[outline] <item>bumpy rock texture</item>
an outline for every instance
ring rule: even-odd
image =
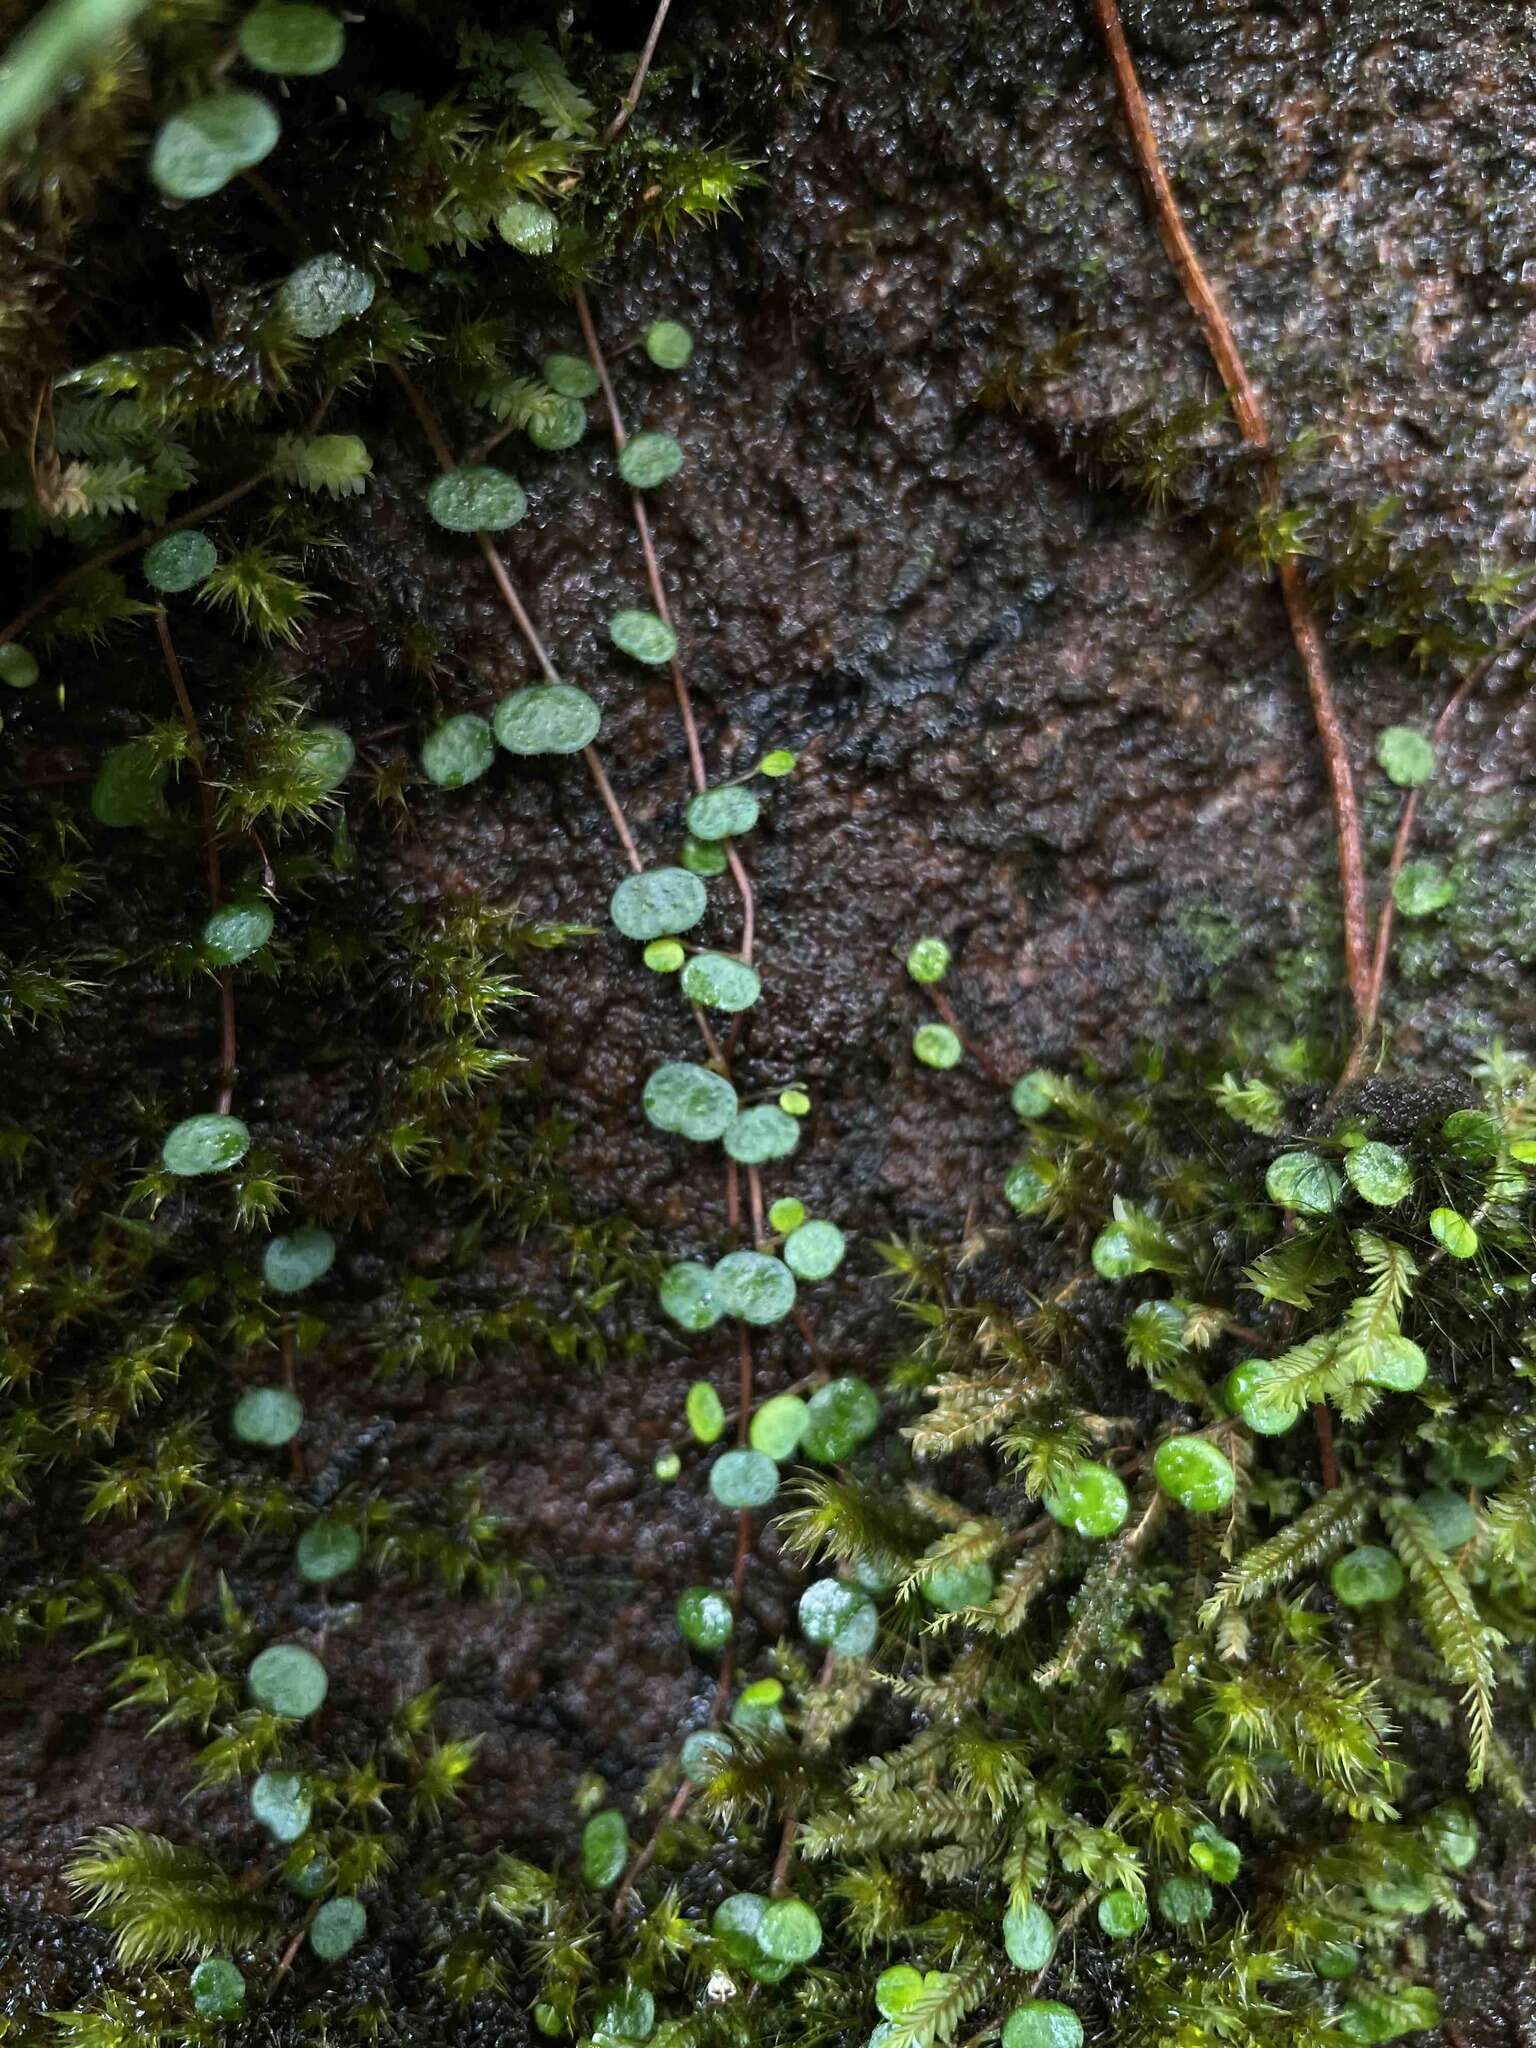
[[[802,755],[749,844],[765,996],[742,1038],[741,1072],[755,1093],[800,1081],[815,1100],[795,1166],[772,1177],[858,1235],[850,1270],[868,1280],[880,1235],[982,1229],[1005,1249],[1010,1116],[984,1079],[914,1070],[907,1041],[926,1011],[900,960],[920,931],[948,938],[953,1000],[973,1041],[1006,1073],[1087,1053],[1116,1069],[1143,1037],[1197,1041],[1230,1009],[1323,1032],[1338,1022],[1332,843],[1320,762],[1278,597],[1219,545],[1228,430],[1209,416],[1185,426],[1182,477],[1160,516],[1115,477],[1114,437],[1215,391],[1212,370],[1147,221],[1086,8],[948,5],[824,8],[758,25],[683,4],[673,28],[730,82],[740,46],[740,124],[763,160],[740,227],[639,255],[597,305],[614,341],[661,313],[687,321],[698,348],[675,379],[623,357],[619,392],[629,418],[678,434],[687,468],[654,502],[658,538],[714,775],[742,773],[773,745]],[[1288,473],[1321,538],[1392,498],[1399,553],[1440,578],[1527,556],[1533,536],[1530,356],[1536,294],[1532,31],[1517,9],[1375,1],[1330,9],[1148,0],[1127,16],[1171,169],[1278,428],[1303,440]],[[644,1348],[603,1372],[510,1354],[458,1385],[387,1392],[330,1367],[315,1458],[388,1465],[390,1486],[431,1490],[473,1466],[547,1589],[516,1608],[408,1593],[331,1611],[293,1605],[278,1546],[243,1563],[264,1626],[329,1627],[357,1696],[440,1684],[448,1725],[484,1736],[473,1821],[481,1840],[569,1854],[572,1787],[595,1770],[627,1801],[711,1692],[671,1625],[678,1590],[723,1576],[732,1537],[694,1462],[670,1491],[650,1477],[692,1378],[734,1366],[647,1323]],[[617,851],[581,772],[500,762],[473,790],[423,797],[409,838],[363,840],[384,888],[425,899],[470,886],[598,932],[542,963],[509,1035],[577,1126],[564,1166],[584,1210],[626,1210],[672,1254],[706,1242],[722,1217],[715,1172],[636,1114],[649,1066],[695,1049],[687,1012],[604,922]],[[1515,1020],[1535,941],[1536,845],[1518,794],[1534,737],[1529,695],[1513,664],[1466,710],[1420,841],[1459,872],[1457,908],[1408,934],[1389,1014],[1403,1050],[1457,1054]],[[527,457],[533,512],[507,552],[563,668],[602,700],[604,755],[648,859],[676,854],[687,765],[667,685],[610,650],[601,621],[643,594],[643,568],[594,415],[590,460]],[[19,1945],[41,1958],[67,1848],[105,1819],[186,1831],[179,1784],[124,1720],[104,1720],[94,1668],[39,1649],[1,1673],[0,1866]],[[364,420],[379,479],[347,521],[350,560],[321,700],[340,715],[358,688],[401,718],[428,708],[377,683],[388,597],[422,616],[451,656],[450,708],[524,680],[528,667],[470,545],[429,530],[419,509],[427,456],[386,390]],[[1378,590],[1321,601],[1378,871],[1397,807],[1370,754],[1381,726],[1432,718],[1450,682],[1409,660],[1414,614]],[[1515,1859],[1468,1986],[1447,1985],[1457,2044],[1536,2040],[1536,2013],[1501,1942],[1529,1912],[1529,1868]],[[828,1287],[811,1306],[824,1354],[851,1369],[878,1367],[900,1340],[869,1287]],[[789,34],[811,61],[803,94],[766,110],[745,97],[763,51]],[[480,1285],[561,1291],[563,1275],[488,1226]],[[794,1585],[764,1553],[748,1579],[749,1648],[783,1627]],[[262,1082],[268,1114],[305,1097],[303,1031]],[[760,1346],[765,1391],[805,1370],[796,1340]],[[713,883],[709,933],[733,943],[740,914],[728,881]],[[574,325],[552,320],[527,349],[575,345]],[[230,1805],[193,1809],[214,1833],[243,1824]],[[1396,605],[1384,648],[1354,637]],[[344,1073],[326,1110],[336,1130],[349,1116]],[[1019,406],[981,403],[1011,374]]]

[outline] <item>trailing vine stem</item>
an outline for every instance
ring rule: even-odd
[[[199,724],[186,685],[183,669],[173,643],[165,608],[157,607],[155,614],[157,633],[163,657],[189,743],[188,757],[198,793],[210,911],[216,913],[223,904],[221,864],[216,804],[206,772],[204,748]],[[215,1107],[220,1115],[229,1115],[232,1106],[237,1057],[236,1018],[232,970],[226,966],[219,971],[221,1026],[220,1081]]]
[[[547,682],[557,682],[560,676],[500,554],[483,531],[474,536],[506,606]],[[632,872],[639,873],[644,867],[624,813],[594,746],[589,745],[582,750],[584,763],[608,814]],[[427,400],[403,368],[397,363],[390,365],[444,474],[451,472],[456,465],[442,430]]]
[[[630,82],[616,114],[603,133],[603,144],[610,144],[618,138],[636,110],[672,0],[658,0],[657,8]]]
[[[591,364],[603,393],[616,452],[621,454],[629,439],[585,288],[578,285],[573,299]],[[694,789],[702,794],[709,784],[694,707],[678,653],[674,650],[668,666],[684,732]],[[673,620],[642,494],[634,489],[630,493],[632,513],[645,564],[648,582],[658,615],[672,628]],[[726,861],[743,906],[742,959],[751,964],[755,933],[755,900],[750,878],[733,842],[726,842]],[[733,1047],[740,1029],[734,1025],[730,1039]]]
[[[1279,505],[1281,492],[1272,439],[1260,396],[1250,377],[1229,320],[1207,276],[1188,233],[1160,152],[1147,103],[1122,26],[1117,0],[1093,0],[1132,149],[1162,243],[1192,312],[1200,323],[1244,439],[1260,457],[1261,489],[1266,506]],[[1330,785],[1340,872],[1346,976],[1355,1018],[1357,1051],[1372,1021],[1369,907],[1360,816],[1348,746],[1334,698],[1322,642],[1297,557],[1286,552],[1276,572],[1295,648],[1304,674]]]

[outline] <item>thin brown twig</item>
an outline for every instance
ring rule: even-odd
[[[1121,23],[1117,0],[1093,0],[1133,153],[1163,246],[1206,341],[1230,399],[1242,437],[1259,454],[1265,503],[1277,506],[1281,496],[1273,444],[1260,397],[1250,377],[1229,320],[1199,260],[1162,161],[1149,109]],[[1371,979],[1369,913],[1361,823],[1348,747],[1332,690],[1323,647],[1298,559],[1288,553],[1279,563],[1277,578],[1307,690],[1329,781],[1339,861],[1347,979],[1359,1038],[1366,1033]]]
[[[629,86],[615,116],[603,133],[604,144],[612,143],[621,133],[636,110],[670,5],[670,0],[658,0],[656,11]]]
[[[637,1881],[657,1854],[663,1827],[680,1817],[696,1788],[686,1779],[678,1788],[647,1841],[634,1857],[625,1872],[617,1889],[611,1911],[611,1924],[617,1926],[621,1920],[625,1901]]]
[[[211,912],[218,912],[223,902],[220,848],[216,801],[206,773],[205,754],[200,728],[185,682],[183,670],[171,637],[167,615],[163,607],[156,609],[156,625],[163,658],[188,738],[188,758],[198,793],[203,836],[207,887]],[[221,1023],[220,1083],[216,1103],[218,1113],[227,1115],[232,1107],[237,1058],[236,1020],[232,971],[227,967],[219,972]]]

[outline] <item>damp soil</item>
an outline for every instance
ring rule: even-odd
[[[749,844],[765,994],[740,1043],[745,1089],[811,1093],[794,1190],[853,1233],[852,1285],[815,1302],[817,1345],[833,1368],[876,1371],[901,1340],[874,1276],[882,1236],[974,1232],[1015,1272],[1031,1256],[995,1196],[1011,1152],[1007,1107],[975,1070],[915,1074],[908,1040],[925,1011],[900,962],[920,931],[948,938],[953,998],[970,1041],[1003,1073],[1090,1057],[1117,1074],[1146,1039],[1202,1044],[1233,1010],[1282,1028],[1337,1029],[1338,941],[1326,791],[1299,675],[1274,589],[1215,545],[1197,491],[1158,515],[1086,455],[1117,420],[1211,397],[1212,371],[1148,225],[1085,7],[945,5],[674,12],[678,37],[703,50],[761,169],[738,224],[636,252],[597,304],[615,345],[662,312],[694,330],[693,362],[665,382],[620,358],[619,393],[631,420],[677,433],[688,465],[654,516],[712,773],[724,779],[781,745],[801,754]],[[1519,558],[1533,542],[1530,345],[1536,313],[1536,137],[1530,21],[1516,8],[1369,0],[1326,8],[1148,0],[1127,16],[1172,169],[1278,429],[1306,437],[1294,485],[1323,526],[1392,498],[1403,548]],[[677,1592],[722,1576],[733,1534],[692,1460],[671,1488],[651,1477],[692,1378],[734,1367],[637,1313],[602,1369],[513,1344],[457,1382],[379,1386],[347,1355],[313,1368],[311,1473],[363,1469],[423,1497],[474,1471],[538,1582],[504,1603],[399,1588],[387,1599],[296,1603],[283,1545],[248,1546],[235,1577],[256,1623],[334,1645],[339,1715],[436,1684],[447,1731],[482,1737],[467,1846],[570,1857],[577,1785],[596,1772],[624,1804],[707,1709],[714,1678],[676,1639]],[[560,1166],[582,1214],[623,1214],[672,1251],[719,1230],[723,1189],[634,1113],[650,1065],[692,1053],[686,1014],[604,925],[617,852],[581,775],[500,763],[468,792],[423,794],[405,835],[364,827],[357,847],[382,898],[429,903],[472,890],[594,933],[535,962],[506,1040],[574,1130]],[[43,2004],[77,1998],[105,1950],[65,1923],[61,1865],[84,1831],[110,1821],[253,1846],[234,1801],[190,1800],[136,1714],[108,1715],[98,1668],[59,1643],[0,1667],[0,1930]],[[528,666],[470,548],[426,527],[427,454],[387,390],[351,408],[375,455],[376,484],[341,514],[335,621],[308,651],[308,678],[326,712],[381,725],[429,716],[435,693],[389,666],[403,618],[422,620],[445,656],[436,699],[454,709],[525,680]],[[1391,1006],[1395,1055],[1447,1068],[1528,1013],[1536,840],[1518,799],[1536,719],[1518,667],[1469,703],[1424,822],[1423,850],[1458,864],[1460,907],[1428,936],[1413,932]],[[564,670],[602,700],[605,759],[648,859],[679,848],[688,769],[667,686],[612,654],[600,622],[644,589],[624,500],[595,441],[591,462],[530,469],[531,514],[507,552]],[[1457,2048],[1533,2043],[1531,1851],[1504,1831],[1478,1907],[1486,1945],[1447,1950],[1447,2034]],[[1378,870],[1396,805],[1370,764],[1375,732],[1436,713],[1449,676],[1346,638],[1356,613],[1323,609]],[[368,1116],[365,1064],[304,1065],[321,1014],[287,1016],[252,997],[252,1125],[303,1109],[317,1157]],[[489,1225],[473,1253],[478,1286],[559,1298],[563,1278],[542,1241]],[[785,1625],[796,1577],[763,1538],[748,1571],[746,1655]],[[179,993],[146,1020],[167,1077],[208,1054]],[[801,94],[764,107],[748,88],[786,36],[813,55]],[[123,1071],[106,1016],[67,1080],[82,1092]],[[777,1335],[759,1347],[760,1390],[797,1378],[804,1350]],[[1021,408],[980,402],[1006,363],[1032,366]],[[576,337],[553,310],[528,335],[529,359]],[[718,883],[707,931],[733,943],[739,909]],[[435,1271],[450,1253],[422,1211],[416,1263]],[[366,1297],[368,1255],[346,1252],[335,1284]],[[44,732],[48,762],[70,766],[67,738]]]

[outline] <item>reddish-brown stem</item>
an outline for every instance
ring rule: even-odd
[[[1312,1414],[1318,1447],[1320,1474],[1324,1490],[1335,1490],[1340,1483],[1340,1475],[1335,1448],[1331,1415],[1325,1402],[1319,1401],[1312,1404]]]
[[[792,1809],[785,1815],[779,1848],[775,1861],[770,1883],[770,1897],[781,1897],[788,1891],[788,1878],[794,1843],[799,1827],[798,1813]]]
[[[986,1052],[970,1042],[960,1025],[960,1021],[949,999],[936,987],[930,984],[927,991],[935,1009],[945,1024],[952,1030],[962,1046],[988,1079],[998,1086],[1006,1089],[1009,1085],[1005,1076]]]
[[[616,115],[605,130],[602,138],[605,144],[616,140],[632,116],[638,104],[670,5],[670,0],[658,0],[656,11],[630,83]]]
[[[765,1205],[760,1171],[754,1164],[747,1167],[747,1175],[750,1210],[752,1218],[754,1242],[760,1248],[767,1236]]]
[[[303,1940],[323,1901],[318,1899],[312,1902],[299,1927],[286,1947],[274,1972],[268,1991],[269,1998],[293,1964]]]
[[[622,454],[629,438],[587,293],[578,285],[575,295],[576,309],[589,359],[602,391],[616,453]],[[695,790],[700,793],[708,787],[707,771],[693,703],[679,656],[675,651],[668,665],[688,755],[690,772]],[[638,491],[630,491],[631,509],[656,613],[676,632],[643,498]],[[741,901],[743,916],[740,956],[750,965],[755,941],[755,898],[750,878],[735,844],[726,843],[727,865]],[[734,1053],[743,1028],[744,1017],[738,1013],[728,1034],[728,1049]]]
[[[559,674],[501,556],[485,533],[474,536],[505,604],[547,682],[559,682]],[[612,823],[632,872],[639,873],[644,866],[620,803],[594,746],[583,748],[583,758],[587,771]],[[399,364],[390,365],[444,473],[456,467],[449,445],[428,402]]]
[[[220,852],[216,802],[205,771],[205,757],[199,724],[186,685],[183,670],[172,640],[166,613],[163,608],[156,610],[156,625],[163,658],[188,738],[188,760],[197,787],[203,835],[207,888],[211,912],[218,912],[223,902]],[[221,1068],[216,1105],[218,1113],[228,1115],[232,1104],[237,1058],[237,1037],[232,971],[225,967],[218,976],[221,995]]]
[[[1403,869],[1419,811],[1422,791],[1416,787],[1406,796],[1385,877],[1385,892],[1379,915],[1372,961],[1366,1031],[1374,1024],[1384,991],[1395,911],[1394,886]],[[1519,614],[1493,648],[1470,669],[1447,700],[1432,729],[1431,738],[1437,749],[1443,742],[1462,705],[1507,655],[1516,649],[1536,622],[1536,604]]]
[[[611,1913],[611,1924],[618,1926],[626,1899],[638,1879],[649,1866],[657,1852],[663,1827],[679,1818],[692,1796],[695,1788],[689,1781],[680,1785],[644,1846],[636,1853],[624,1875],[616,1892]]]
[[[1260,457],[1265,503],[1278,506],[1281,494],[1272,441],[1260,397],[1250,377],[1229,320],[1205,272],[1183,222],[1176,195],[1163,164],[1149,110],[1121,22],[1117,0],[1093,0],[1134,156],[1160,238],[1190,307],[1197,318],[1230,399],[1241,435]],[[1347,978],[1359,1037],[1367,1032],[1371,975],[1369,915],[1361,824],[1348,748],[1332,691],[1323,648],[1298,560],[1287,554],[1276,572],[1291,631],[1306,683],[1329,781],[1338,850]]]

